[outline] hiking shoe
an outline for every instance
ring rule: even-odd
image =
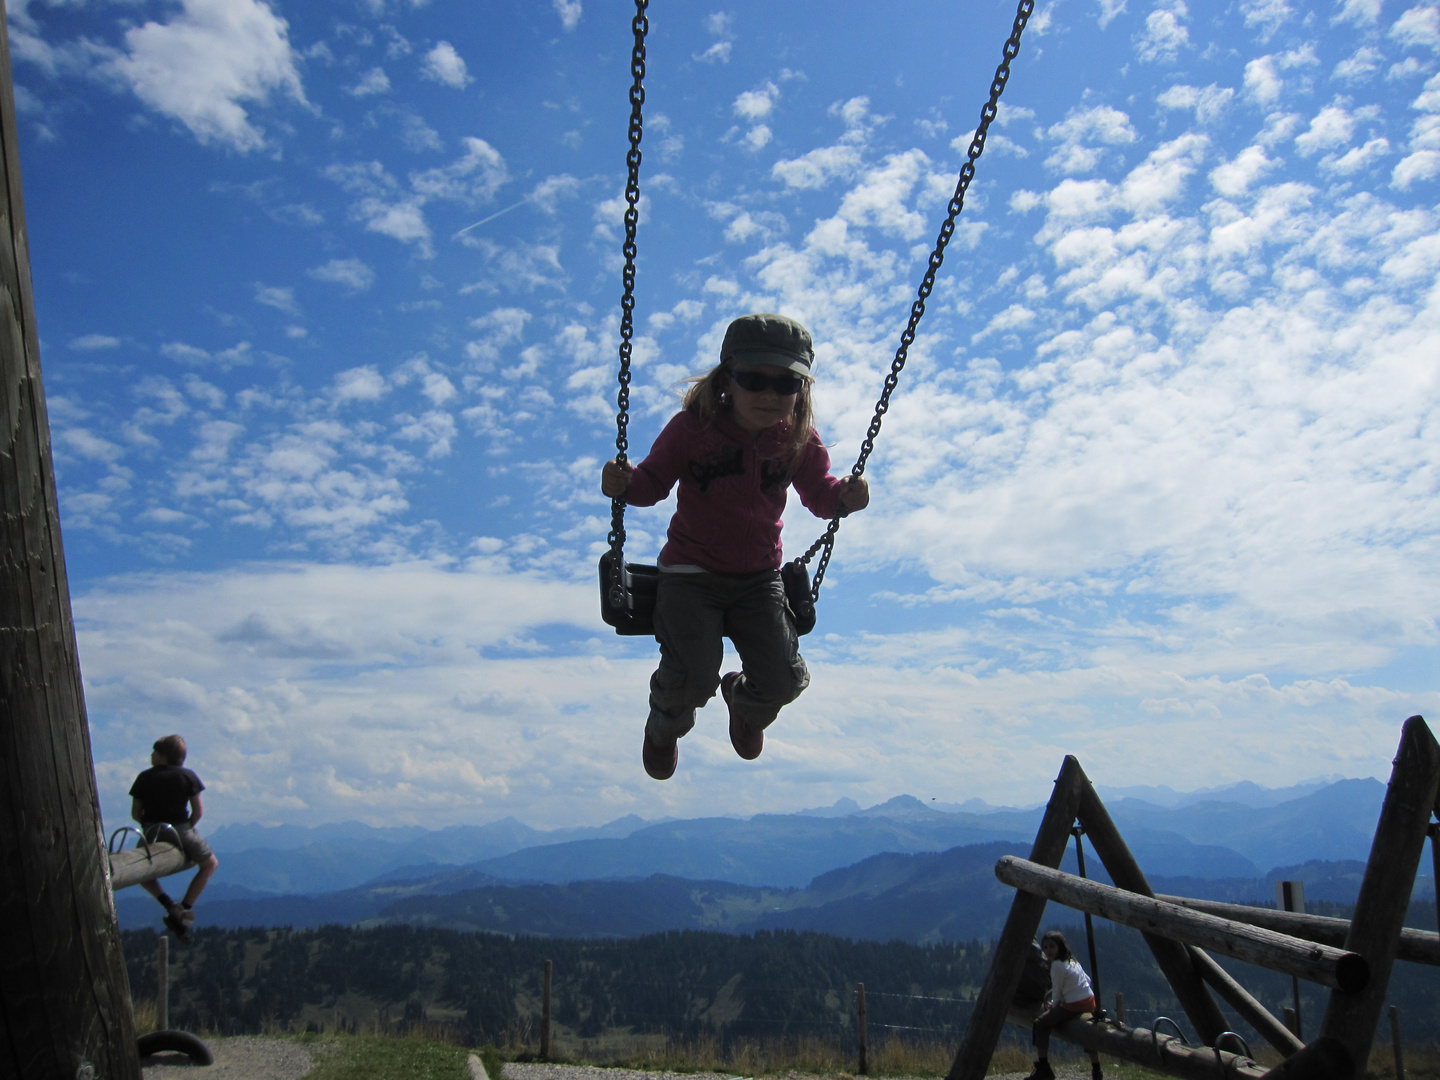
[[[195,920],[195,914],[193,909],[184,907],[182,903],[172,913],[187,929],[193,927]]]
[[[732,745],[739,756],[745,760],[753,760],[759,757],[763,749],[764,741],[764,730],[751,729],[735,712],[733,706],[733,696],[735,687],[742,676],[740,672],[730,672],[724,676],[721,682],[721,694],[729,709],[729,732]]]
[[[1055,1080],[1055,1075],[1047,1059],[1040,1059],[1035,1062],[1033,1070],[1024,1080]]]
[[[663,781],[672,777],[678,765],[678,740],[669,740],[668,745],[653,741],[647,731],[644,741],[642,756],[645,770],[652,779]]]

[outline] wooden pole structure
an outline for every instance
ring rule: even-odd
[[[143,846],[113,853],[108,856],[112,891],[116,891],[147,881],[182,872],[197,865],[186,858],[182,850],[171,844],[159,843],[150,845],[148,850]]]
[[[1402,1045],[1397,1006],[1391,1005],[1388,1010],[1391,1030],[1395,1078],[1399,1080],[1405,1080],[1405,1074],[1403,1060]]]
[[[1296,1053],[1303,1047],[1303,1043],[1292,1030],[1274,1016],[1202,949],[1193,946],[1190,950],[1192,961],[1204,980],[1247,1022],[1276,1049],[1286,1056]]]
[[[1339,1041],[1353,1058],[1356,1072],[1363,1075],[1380,1017],[1404,919],[1440,783],[1440,747],[1421,716],[1411,716],[1405,723],[1345,945],[1346,949],[1364,956],[1371,967],[1371,981],[1361,993],[1331,993],[1319,1035]]]
[[[1123,1027],[1126,1023],[1126,1018],[1125,997],[1123,992],[1117,991],[1115,995],[1115,1018],[1116,1023]]]
[[[1229,920],[1095,882],[1011,856],[1000,858],[995,870],[997,878],[1007,884],[1082,911],[1086,911],[1149,934],[1208,949],[1242,960],[1352,993],[1362,990],[1370,980],[1369,963],[1360,955]]]
[[[0,1015],[4,1015],[6,1037],[0,1045],[0,1076],[69,1080],[88,1073],[109,1080],[141,1080],[127,979],[109,883],[60,528],[29,265],[8,33],[0,33],[0,340],[0,882]]]
[[[1307,914],[1294,913],[1230,903],[1160,894],[1157,899],[1232,920],[1277,931],[1295,937],[1341,948],[1350,929],[1350,920]],[[1440,967],[1440,934],[1406,927],[1401,930],[1396,959]]]
[[[946,1080],[983,1080],[1004,1025],[1022,973],[1024,957],[1038,931],[1046,901],[1018,890],[992,956],[992,961],[974,1007],[965,1033]],[[1031,861],[1046,866],[1060,865],[1080,803],[1082,786],[1089,786],[1076,757],[1066,755],[1030,854]]]
[[[544,963],[542,998],[542,1013],[540,1039],[540,1059],[548,1062],[550,1055],[551,1021],[551,999],[553,968],[553,961],[547,958]]]
[[[1128,1028],[1112,1023],[1074,1020],[1052,1029],[1050,1037],[1188,1080],[1260,1080],[1266,1070],[1249,1058],[1216,1048],[1186,1046],[1180,1039],[1144,1028]],[[1034,1016],[1020,1010],[1012,1010],[1009,1019],[1020,1026],[1030,1026]]]
[[[163,932],[158,936],[157,955],[157,1030],[168,1030],[170,1026],[169,1019],[169,936]]]
[[[858,1056],[857,1071],[858,1075],[868,1075],[868,1045],[867,1012],[864,986],[863,982],[858,982],[856,988],[858,1043]]]
[[[1209,1045],[1229,1027],[1225,1018],[1194,966],[1191,956],[1184,945],[1152,934],[1144,934],[1145,940],[1185,1012],[1202,1040]],[[1088,778],[1083,783],[1078,814],[1094,849],[1116,886],[1129,892],[1153,898],[1153,891]]]

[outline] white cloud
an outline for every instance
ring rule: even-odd
[[[1285,83],[1277,70],[1277,65],[1274,57],[1268,55],[1246,62],[1244,80],[1247,96],[1262,106],[1271,106],[1279,100]]]
[[[333,393],[334,400],[338,403],[350,401],[376,401],[387,392],[386,382],[373,364],[343,371],[335,377]]]
[[[1440,150],[1422,150],[1408,155],[1397,164],[1392,174],[1392,185],[1401,190],[1407,190],[1418,181],[1430,180],[1440,174]]]
[[[355,96],[360,97],[389,93],[391,89],[391,84],[388,76],[381,67],[375,67],[366,72],[354,86],[348,92]]]
[[[1420,5],[1409,9],[1402,14],[1390,28],[1389,36],[1407,48],[1425,48],[1435,51],[1440,51],[1440,9],[1433,5]]]
[[[846,143],[834,146],[817,148],[795,159],[777,162],[772,168],[772,174],[788,187],[802,189],[817,189],[826,185],[831,179],[847,177],[854,174],[861,161],[861,154],[857,147]]]
[[[1312,155],[1321,150],[1329,149],[1347,144],[1355,127],[1355,118],[1346,108],[1338,104],[1324,107],[1311,121],[1307,130],[1296,137],[1294,143],[1303,155]]]
[[[1325,172],[1348,176],[1367,168],[1379,159],[1390,154],[1390,142],[1383,137],[1377,137],[1368,141],[1361,146],[1353,147],[1343,155],[1336,157],[1331,156],[1322,161],[1321,166]]]
[[[70,348],[79,351],[90,351],[115,348],[120,345],[120,339],[113,336],[101,334],[87,334],[72,339],[69,343]]]
[[[1383,0],[1338,0],[1337,5],[1339,9],[1331,18],[1332,24],[1351,22],[1360,26],[1374,25],[1378,20]]]
[[[751,121],[764,119],[771,114],[778,99],[779,89],[773,82],[768,82],[758,89],[744,92],[737,96],[732,106],[736,115]]]
[[[1126,114],[1108,105],[1100,105],[1089,108],[1073,110],[1063,122],[1052,125],[1046,134],[1060,143],[1046,161],[1047,167],[1071,174],[1093,171],[1107,152],[1103,147],[1126,145],[1135,141],[1137,135]]]
[[[369,289],[375,280],[375,271],[357,257],[347,259],[333,259],[321,266],[315,267],[307,271],[308,275],[316,280],[342,285],[355,294]]]
[[[1176,59],[1178,52],[1189,44],[1189,31],[1184,21],[1188,16],[1188,7],[1184,0],[1160,0],[1146,18],[1145,28],[1137,41],[1138,51],[1142,60],[1150,62],[1171,62]]]
[[[293,287],[286,287],[268,286],[257,282],[254,286],[254,297],[257,303],[272,307],[285,313],[295,316],[300,315],[300,310],[295,298]]]
[[[1289,4],[1284,0],[1242,0],[1241,7],[1246,27],[1259,27],[1263,40],[1267,40],[1292,13]]]
[[[554,10],[561,20],[562,28],[567,32],[573,31],[578,25],[583,13],[582,0],[552,0]]]
[[[1337,63],[1332,73],[1332,77],[1352,83],[1366,82],[1380,67],[1385,55],[1379,50],[1370,46],[1362,46],[1350,57]]]
[[[733,45],[731,41],[718,41],[713,43],[701,53],[692,54],[692,59],[704,63],[728,63],[732,53]]]
[[[1112,21],[1126,10],[1126,0],[1095,0],[1100,9],[1099,16],[1099,25],[1103,30]]]
[[[466,149],[465,155],[446,166],[411,175],[410,179],[413,190],[425,200],[440,198],[469,203],[482,203],[490,201],[509,178],[508,170],[502,156],[485,140],[474,137],[466,137],[461,140]]]
[[[474,79],[468,74],[465,61],[448,41],[440,41],[426,54],[422,72],[424,77],[458,89],[462,88]]]
[[[1198,123],[1209,124],[1219,119],[1234,96],[1235,91],[1231,88],[1210,84],[1202,89],[1182,84],[1170,87],[1156,99],[1162,107],[1173,109],[1193,109]]]
[[[1210,172],[1210,181],[1215,190],[1224,196],[1233,198],[1245,194],[1256,180],[1280,163],[1267,158],[1263,146],[1251,145],[1240,152],[1233,160],[1221,164]]]
[[[757,151],[769,144],[773,137],[771,129],[767,125],[757,124],[749,130],[743,140],[744,146],[753,151]]]
[[[266,144],[263,131],[252,124],[243,103],[265,104],[272,92],[281,91],[304,105],[305,97],[287,34],[288,24],[260,0],[182,0],[182,11],[169,23],[146,22],[125,32],[126,52],[114,55],[109,66],[147,105],[182,122],[201,143],[220,142],[241,151],[257,150]]]

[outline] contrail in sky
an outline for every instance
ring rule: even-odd
[[[529,202],[529,196],[472,224],[465,227],[453,234],[452,239],[456,239],[465,233],[479,226],[487,223]]]

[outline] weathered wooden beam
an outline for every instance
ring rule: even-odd
[[[1440,747],[1420,715],[1406,720],[1344,947],[1365,957],[1371,967],[1372,979],[1362,992],[1351,994],[1332,993],[1320,1028],[1320,1036],[1337,1040],[1353,1056],[1356,1073],[1363,1076],[1388,989],[1388,983],[1425,840],[1431,811],[1440,791]]]
[[[1343,1043],[1332,1037],[1323,1036],[1308,1044],[1305,1048],[1265,1073],[1261,1080],[1351,1080],[1358,1075],[1353,1057]]]
[[[1352,993],[1363,989],[1370,979],[1369,963],[1360,955],[1204,913],[1085,879],[1008,855],[998,861],[995,872],[1000,881],[1038,896],[1185,944],[1199,946],[1238,959]]]
[[[1181,1005],[1201,1039],[1210,1045],[1229,1027],[1226,1019],[1195,967],[1185,945],[1154,934],[1144,934],[1146,942]],[[1153,891],[1098,795],[1087,779],[1082,790],[1079,819],[1116,887],[1145,896],[1153,896]]]
[[[995,1047],[1002,1032],[1023,968],[1023,961],[1037,933],[1044,912],[1045,900],[1018,891],[992,955],[992,962],[974,1006],[966,1031],[948,1074],[946,1080],[984,1080]],[[1082,786],[1087,782],[1076,757],[1066,755],[1031,851],[1032,862],[1057,867],[1065,852],[1081,797]]]
[[[1078,1019],[1051,1030],[1052,1037],[1186,1080],[1261,1080],[1267,1071],[1245,1056],[1209,1047],[1189,1047],[1176,1037],[1141,1028],[1129,1028],[1110,1022],[1093,1023]],[[1022,1027],[1030,1027],[1034,1017],[1018,1009],[1012,1009],[1009,1019]]]
[[[0,1077],[55,1078],[93,1074],[109,1080],[141,1080],[126,974],[107,870],[60,527],[29,260],[8,32],[0,29],[0,1018]]]
[[[196,864],[188,860],[181,849],[172,844],[164,843],[152,843],[147,850],[144,846],[111,853],[109,859],[112,890],[118,890],[194,868]]]
[[[1157,898],[1171,903],[1328,945],[1343,948],[1350,926],[1350,920],[1207,900],[1160,894]],[[1401,930],[1396,959],[1440,967],[1440,934],[1406,927]]]
[[[1201,948],[1190,947],[1191,958],[1202,977],[1236,1012],[1276,1049],[1287,1057],[1303,1049],[1303,1042],[1232,977]]]

